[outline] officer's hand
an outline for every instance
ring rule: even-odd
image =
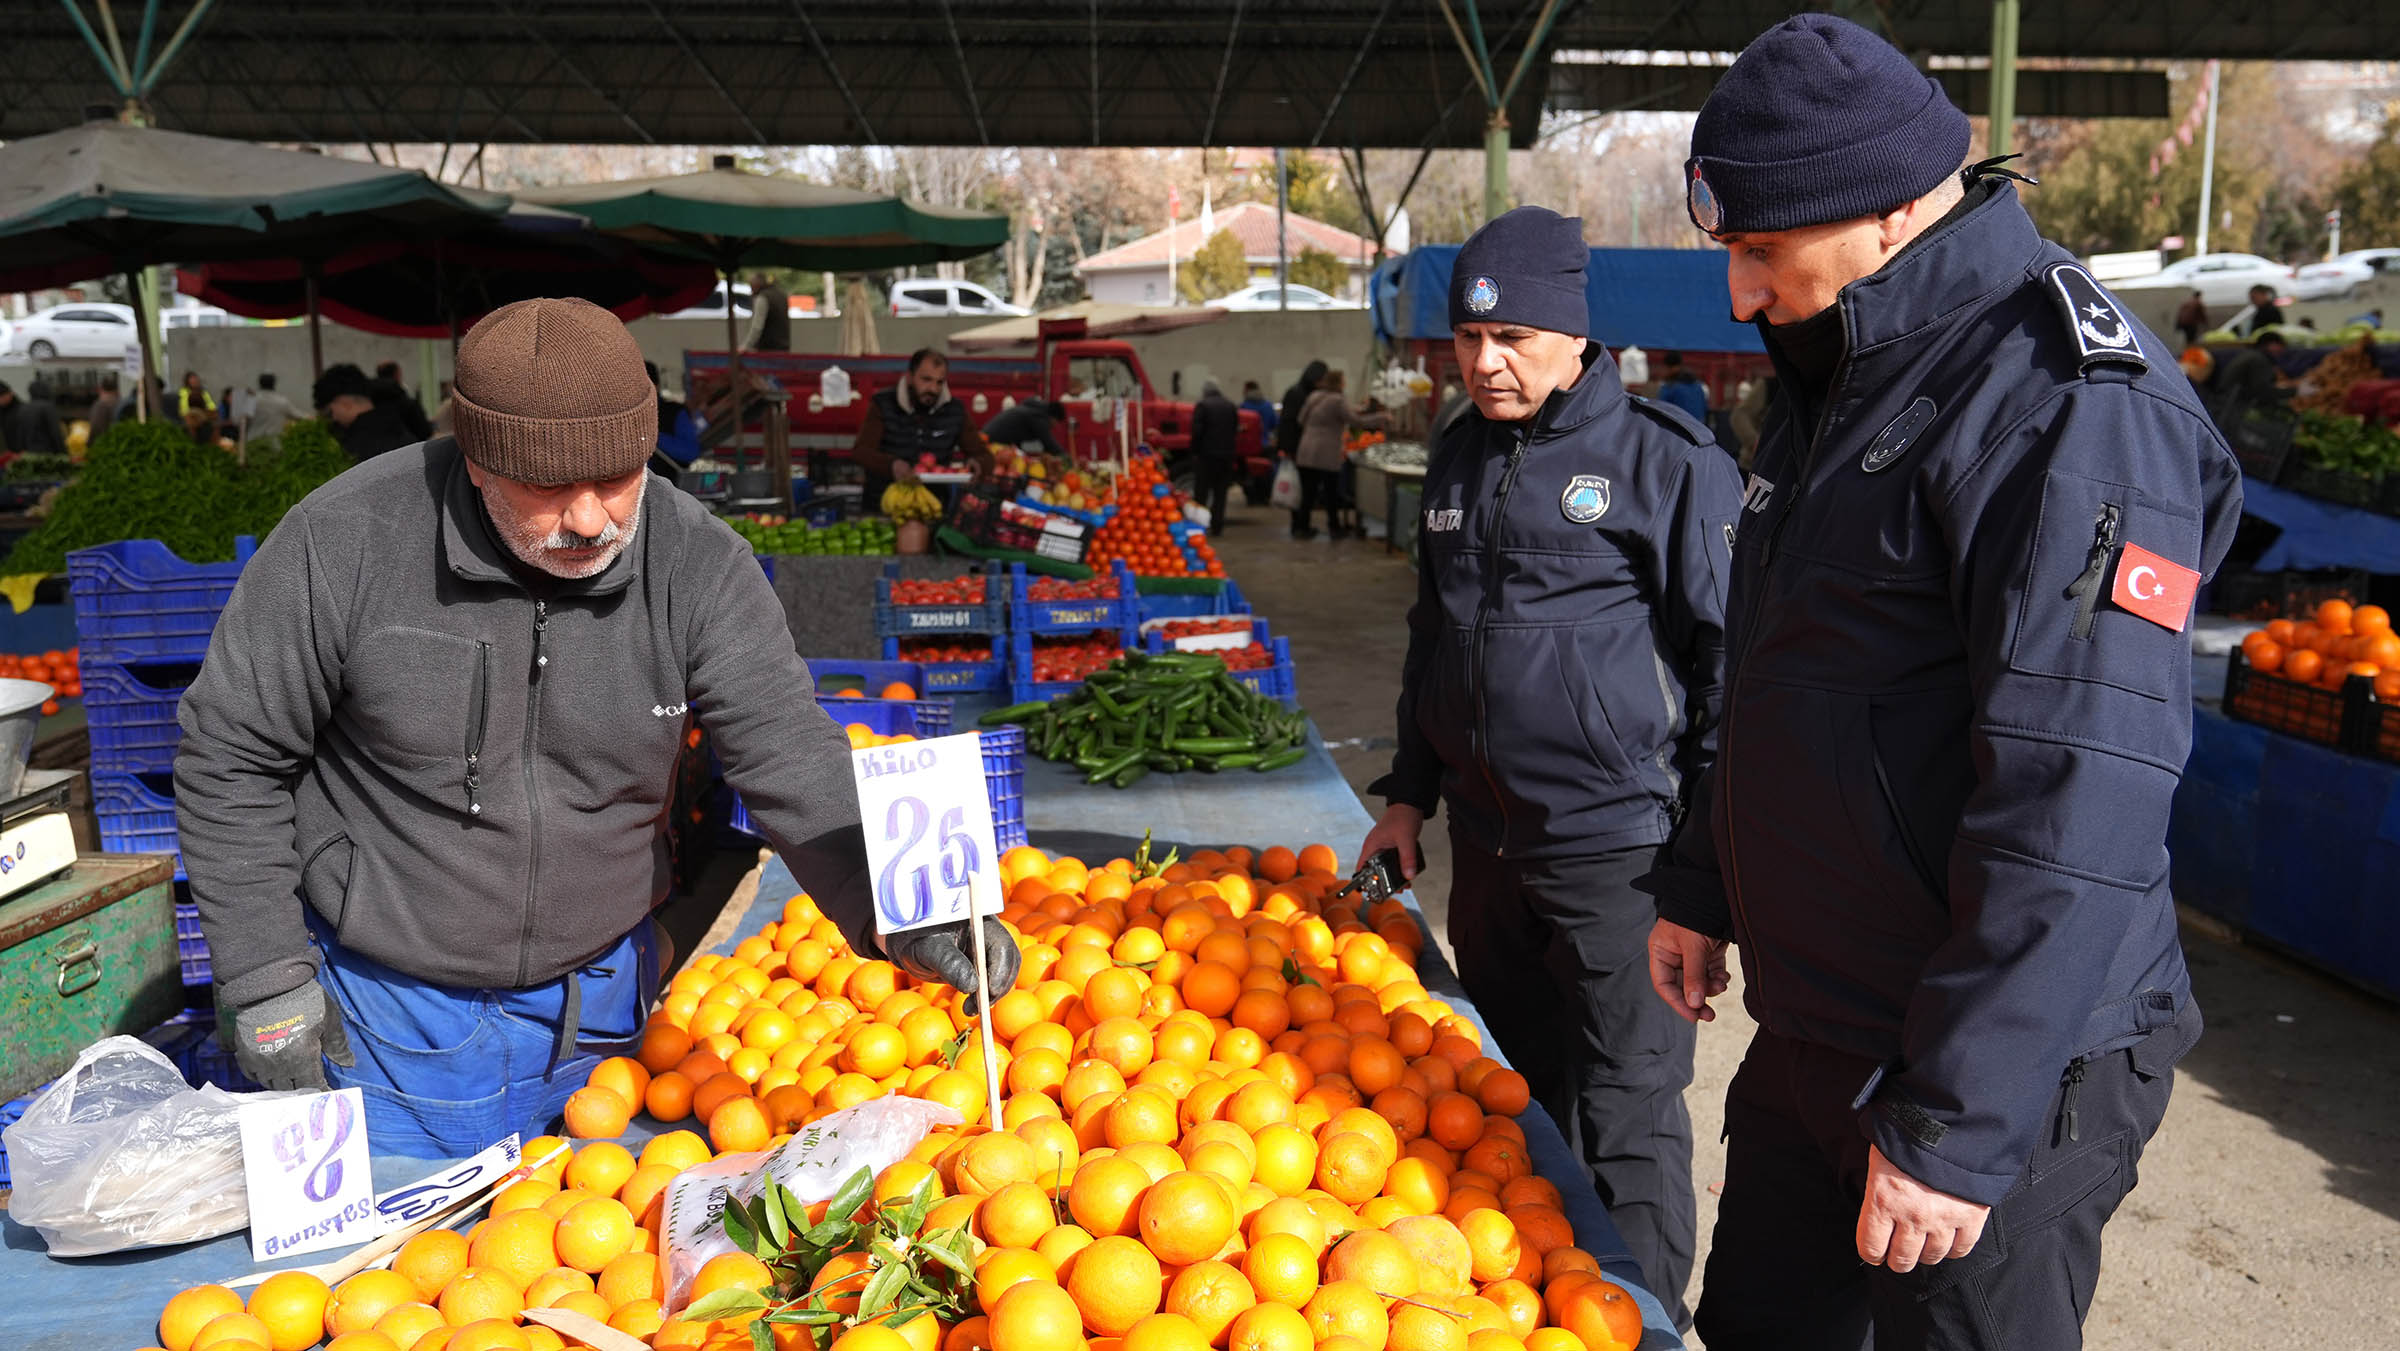
[[[982,1011],[976,997],[977,984],[973,937],[963,921],[884,935],[880,941],[893,963],[917,979],[945,983],[967,995],[969,1009],[978,1014]],[[987,982],[994,1000],[1014,989],[1022,957],[1010,933],[997,918],[983,918]]]
[[[1899,1273],[1968,1255],[1979,1240],[1991,1208],[1964,1200],[1927,1186],[1890,1163],[1877,1147],[1871,1145],[1865,1194],[1855,1236],[1856,1248],[1863,1262]]]
[[[1364,868],[1368,860],[1388,847],[1399,852],[1403,877],[1413,881],[1421,866],[1419,841],[1426,814],[1414,806],[1393,802],[1385,811],[1363,842],[1353,872]]]
[[[1715,1015],[1708,1002],[1729,987],[1725,941],[1714,939],[1662,918],[1655,923],[1648,944],[1650,971],[1654,989],[1677,1012],[1688,1021],[1714,1021]]]
[[[242,1073],[268,1090],[324,1090],[329,1087],[322,1062],[327,1059],[347,1068],[355,1063],[344,1032],[339,1007],[313,978],[298,988],[234,1010],[233,1054]]]
[[[892,467],[892,477],[896,482],[909,483],[918,481],[918,473],[913,463],[904,459],[895,458]]]

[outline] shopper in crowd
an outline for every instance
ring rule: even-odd
[[[1257,415],[1261,421],[1262,445],[1273,446],[1278,444],[1276,434],[1281,417],[1275,404],[1264,395],[1262,387],[1256,380],[1244,382],[1239,407]]]
[[[2168,888],[2167,823],[2192,728],[2189,621],[2194,592],[2231,545],[2242,500],[2238,467],[2164,346],[2064,250],[2040,238],[2006,172],[1991,162],[1966,167],[1971,126],[1936,82],[1881,37],[1836,17],[1808,12],[1767,31],[1722,76],[1695,121],[1686,177],[1690,217],[1725,250],[1733,315],[1758,325],[1782,382],[1737,527],[1720,753],[1658,874],[1650,966],[1661,997],[1684,1018],[1710,1019],[1729,941],[1741,944],[1746,1005],[1760,1027],[1727,1094],[1728,1156],[1696,1326],[1711,1351],[2076,1347],[2101,1264],[2101,1236],[2166,1108],[2173,1066],[2200,1033]]]
[[[1340,370],[1327,370],[1302,408],[1294,456],[1301,479],[1302,500],[1292,513],[1292,538],[1305,540],[1317,537],[1311,523],[1316,509],[1323,507],[1329,536],[1338,539],[1347,531],[1343,521],[1341,490],[1342,471],[1347,463],[1346,438],[1353,430],[1381,430],[1389,425],[1388,414],[1350,404],[1346,394],[1346,374]]]
[[[6,384],[0,381],[0,449],[30,455],[67,455],[67,447],[61,421],[46,380],[36,377],[21,398]]]
[[[994,464],[983,433],[970,421],[965,405],[952,395],[947,385],[947,357],[939,351],[925,347],[911,354],[903,381],[873,393],[852,446],[852,458],[866,471],[866,503],[873,508],[892,481],[914,481],[919,457],[930,454],[938,464],[964,458],[980,477],[990,475]]]
[[[1298,378],[1285,392],[1274,431],[1273,445],[1279,457],[1290,458],[1295,454],[1301,429],[1300,415],[1305,404],[1327,372],[1327,364],[1321,360],[1310,360]]]
[[[2173,321],[2184,347],[2196,346],[2208,326],[2208,311],[2202,291],[2194,290],[2176,311]]]
[[[2296,391],[2283,374],[2280,363],[2288,347],[2279,333],[2261,333],[2252,343],[2232,350],[2216,363],[2208,390],[2228,420],[2251,408],[2277,406],[2287,403]]]
[[[118,374],[113,371],[101,372],[98,391],[86,414],[87,430],[87,445],[98,441],[119,419],[121,403]]]
[[[1751,469],[1762,432],[1765,413],[1775,393],[1775,381],[1772,376],[1760,375],[1743,382],[1728,416],[1728,422],[1737,442],[1737,466],[1746,474]]]
[[[752,350],[782,352],[791,351],[791,332],[789,310],[789,296],[781,284],[763,272],[753,274],[750,291],[752,316],[748,345]]]
[[[419,436],[390,400],[377,398],[377,384],[354,364],[344,363],[327,368],[312,388],[312,400],[328,421],[336,438],[357,464],[380,455],[430,438]]]
[[[1667,350],[1660,353],[1658,359],[1661,371],[1657,394],[1658,398],[1681,409],[1705,427],[1709,424],[1709,395],[1705,383],[1685,365],[1680,351]]]
[[[221,405],[216,397],[210,394],[198,372],[186,371],[176,392],[173,412],[196,442],[211,443],[216,439]]]
[[[257,378],[257,393],[252,404],[249,427],[249,438],[255,440],[279,438],[289,423],[299,417],[299,412],[277,386],[277,376],[271,372],[261,372]]]
[[[453,435],[455,423],[454,380],[444,379],[438,382],[438,399],[430,420],[434,436],[444,436]]]
[[[2378,308],[2351,317],[2345,321],[2345,327],[2360,325],[2379,330],[2383,327],[2383,312]]]
[[[1061,401],[1032,398],[1014,404],[998,413],[984,426],[983,433],[987,445],[1013,447],[1031,453],[1042,453],[1064,457],[1067,452],[1056,431],[1067,418],[1065,405]]]
[[[1462,981],[1510,1060],[1569,1138],[1651,1288],[1679,1321],[1696,1242],[1691,1127],[1681,1096],[1692,1075],[1693,1031],[1652,994],[1643,950],[1655,913],[1632,883],[1649,871],[1715,745],[1729,533],[1741,496],[1733,467],[1700,425],[1672,406],[1627,395],[1615,363],[1590,334],[1581,221],[1525,206],[1488,223],[1459,250],[1448,304],[1456,356],[1473,405],[1439,439],[1424,480],[1419,597],[1410,612],[1392,771],[1368,789],[1389,802],[1361,855],[1393,847],[1413,877],[1425,818],[1446,809],[1453,851],[1448,933]]]
[[[1227,398],[1214,380],[1204,381],[1200,398],[1195,405],[1190,426],[1190,447],[1193,469],[1193,499],[1209,511],[1209,531],[1221,532],[1227,523],[1229,490],[1237,473],[1238,440],[1240,429],[1240,408]]]
[[[2255,285],[2249,288],[2248,297],[2249,304],[2244,316],[2237,321],[2237,331],[2246,337],[2254,337],[2262,330],[2283,324],[2284,318],[2274,288],[2263,285]]]
[[[428,440],[435,434],[432,422],[416,395],[407,389],[401,379],[400,363],[386,360],[378,365],[372,383],[372,397],[377,406],[405,427],[413,440]]]
[[[703,718],[733,786],[808,891],[860,953],[882,953],[913,976],[973,988],[977,975],[964,922],[879,939],[846,740],[815,702],[789,693],[812,687],[772,590],[740,539],[685,493],[646,491],[658,413],[638,348],[620,320],[586,301],[545,299],[512,303],[477,323],[457,351],[457,436],[419,444],[345,476],[294,509],[243,571],[196,682],[183,697],[175,784],[179,836],[237,1063],[267,1088],[366,1087],[366,1124],[380,1152],[462,1158],[506,1135],[542,1131],[601,1057],[632,1053],[670,958],[649,914],[667,892],[666,802],[694,715]],[[1019,954],[999,922],[985,919],[991,989],[1012,988]]]

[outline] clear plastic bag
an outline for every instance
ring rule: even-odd
[[[22,1118],[0,1134],[6,1146],[14,1191],[9,1204],[11,1218],[39,1232],[53,1257],[85,1256],[217,1237],[246,1227],[248,1216],[238,1116],[240,1105],[263,1095],[229,1093],[210,1085],[194,1090],[164,1055],[138,1038],[114,1035],[84,1050],[71,1069],[29,1105]]]
[[[831,1114],[801,1129],[778,1149],[726,1155],[683,1171],[668,1183],[664,1201],[667,1292],[663,1307],[675,1311],[685,1304],[693,1277],[710,1258],[737,1250],[719,1222],[729,1198],[746,1203],[762,1194],[770,1177],[804,1202],[830,1200],[852,1174],[862,1167],[877,1175],[906,1156],[935,1128],[962,1124],[960,1114],[947,1105],[889,1094]]]

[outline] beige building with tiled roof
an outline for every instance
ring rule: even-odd
[[[1216,209],[1206,231],[1198,219],[1184,220],[1174,227],[1093,255],[1076,266],[1092,301],[1141,305],[1179,304],[1169,278],[1170,249],[1178,272],[1187,265],[1212,233],[1229,229],[1241,241],[1253,280],[1271,279],[1275,275],[1277,240],[1276,208],[1270,203],[1247,202]],[[1364,278],[1373,265],[1373,242],[1365,237],[1298,214],[1286,214],[1287,255],[1294,259],[1311,247],[1330,253],[1350,266],[1350,281],[1337,298],[1355,303],[1363,299]]]

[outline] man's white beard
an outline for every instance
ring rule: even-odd
[[[527,566],[565,580],[588,579],[606,570],[633,541],[639,528],[649,475],[645,473],[640,481],[633,520],[621,526],[612,520],[597,536],[583,537],[563,528],[543,533],[519,518],[509,515],[506,507],[486,494],[487,515],[511,553]],[[557,551],[583,548],[598,545],[601,551],[588,558],[562,562]]]

